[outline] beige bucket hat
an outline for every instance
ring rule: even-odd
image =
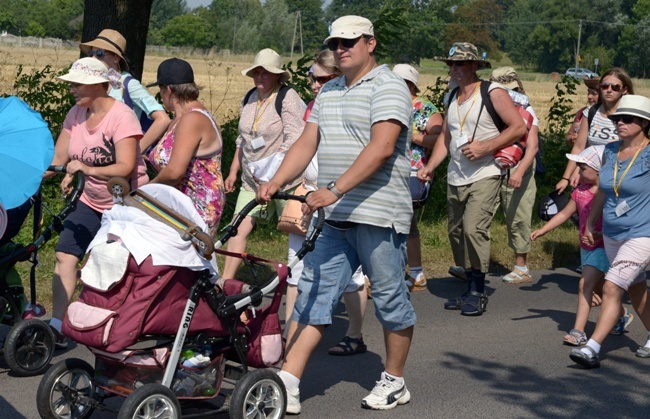
[[[393,67],[393,72],[397,74],[405,80],[410,82],[414,84],[417,93],[421,92],[417,85],[419,73],[415,68],[407,64],[398,64]]]
[[[473,44],[466,42],[458,42],[453,44],[448,53],[448,57],[434,57],[435,60],[442,61],[448,64],[453,61],[477,61],[479,64],[479,69],[491,68],[490,62],[479,57],[477,48]]]
[[[280,75],[280,83],[283,83],[289,80],[291,76],[287,70],[282,69],[282,63],[280,55],[272,49],[267,48],[258,52],[255,58],[252,66],[242,71],[241,74],[252,78],[251,72],[256,68],[261,67],[271,73]]]
[[[127,72],[129,68],[125,58],[125,54],[127,43],[125,38],[117,31],[110,29],[103,29],[100,33],[94,40],[80,44],[80,49],[85,55],[92,49],[102,49],[114,53],[120,57],[120,69]]]
[[[99,60],[91,57],[86,57],[78,60],[73,63],[68,73],[64,75],[57,77],[57,79],[62,81],[86,85],[100,84],[102,83],[111,82],[109,75],[109,70],[105,64]]]
[[[329,36],[324,40],[323,44],[327,44],[329,40],[334,38],[349,39],[355,39],[364,35],[373,36],[374,38],[374,28],[372,22],[366,18],[360,16],[348,15],[336,19],[331,25]]]

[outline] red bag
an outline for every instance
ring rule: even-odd
[[[525,110],[522,106],[516,105],[516,107],[523,119],[526,125],[527,130],[526,134],[519,139],[513,144],[498,150],[494,154],[495,161],[498,166],[503,169],[510,169],[515,167],[524,156],[527,138],[528,138],[528,134],[532,126],[534,118],[532,114]]]

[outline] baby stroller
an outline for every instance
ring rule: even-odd
[[[290,267],[246,254],[232,254],[218,249],[235,234],[243,219],[258,204],[252,200],[225,230],[216,243],[206,242],[200,232],[204,225],[187,197],[175,189],[162,185],[147,185],[129,194],[127,183],[111,181],[109,187],[117,201],[123,203],[104,213],[98,241],[107,223],[105,238],[123,240],[111,243],[91,244],[89,260],[82,270],[83,290],[78,301],[71,305],[64,321],[63,332],[74,340],[86,345],[95,355],[95,367],[80,359],[67,359],[55,365],[43,376],[37,392],[37,407],[42,418],[86,418],[96,409],[113,412],[119,418],[146,417],[181,417],[180,400],[207,400],[219,395],[224,377],[237,378],[230,400],[212,414],[228,412],[231,418],[256,417],[283,418],[286,410],[286,389],[276,373],[266,368],[280,361],[284,351],[277,313]],[[247,264],[271,266],[276,274],[261,286],[250,287],[237,280],[222,280],[210,266],[212,253],[241,257]],[[100,257],[105,262],[90,270],[103,278],[97,282],[85,272],[96,251],[104,246],[112,248],[110,260]],[[296,262],[312,249],[322,226],[324,215],[320,209],[317,223],[297,255]],[[115,396],[127,397],[118,412],[106,405],[103,400]],[[157,263],[171,253],[171,257],[184,260],[183,267]],[[106,288],[103,269],[117,272],[117,280]],[[304,201],[304,197],[278,193],[275,198]],[[272,294],[270,305],[256,310],[267,294]],[[152,237],[165,229],[172,233],[168,238]],[[148,239],[148,250],[142,251],[143,238]],[[126,221],[128,211],[134,214],[135,221]],[[113,257],[122,252],[125,246],[129,254]],[[147,209],[148,215],[130,205]],[[166,240],[175,235],[176,243]],[[144,230],[137,233],[134,224]],[[166,222],[153,222],[152,217]],[[165,252],[170,245],[174,252]]]
[[[63,221],[75,208],[84,187],[84,174],[78,173],[76,187],[67,199],[63,208],[58,214],[54,215],[50,225],[31,243],[25,246],[9,243],[3,246],[0,252],[0,308],[2,312],[1,323],[12,327],[5,339],[3,350],[5,360],[13,373],[18,376],[30,376],[42,374],[48,367],[54,352],[54,336],[48,324],[36,318],[23,320],[22,316],[25,303],[24,289],[17,272],[13,269],[16,263],[29,260],[36,266],[37,261],[34,255],[52,237],[53,233],[62,231]],[[31,274],[31,305],[36,304],[36,291],[35,276]],[[65,166],[50,166],[48,170],[60,173],[66,173]],[[39,206],[38,202],[35,206],[35,225],[40,222],[40,215],[36,216]]]

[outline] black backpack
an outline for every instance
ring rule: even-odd
[[[286,85],[281,85],[277,93],[275,100],[275,108],[277,113],[281,118],[282,113],[282,109],[283,101],[290,87]],[[257,88],[253,88],[247,92],[244,99],[242,103],[247,104],[251,96],[256,89]]]

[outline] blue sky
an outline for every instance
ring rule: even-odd
[[[212,0],[186,0],[187,6],[190,8],[195,8],[199,6],[206,6],[210,4],[211,4]]]

